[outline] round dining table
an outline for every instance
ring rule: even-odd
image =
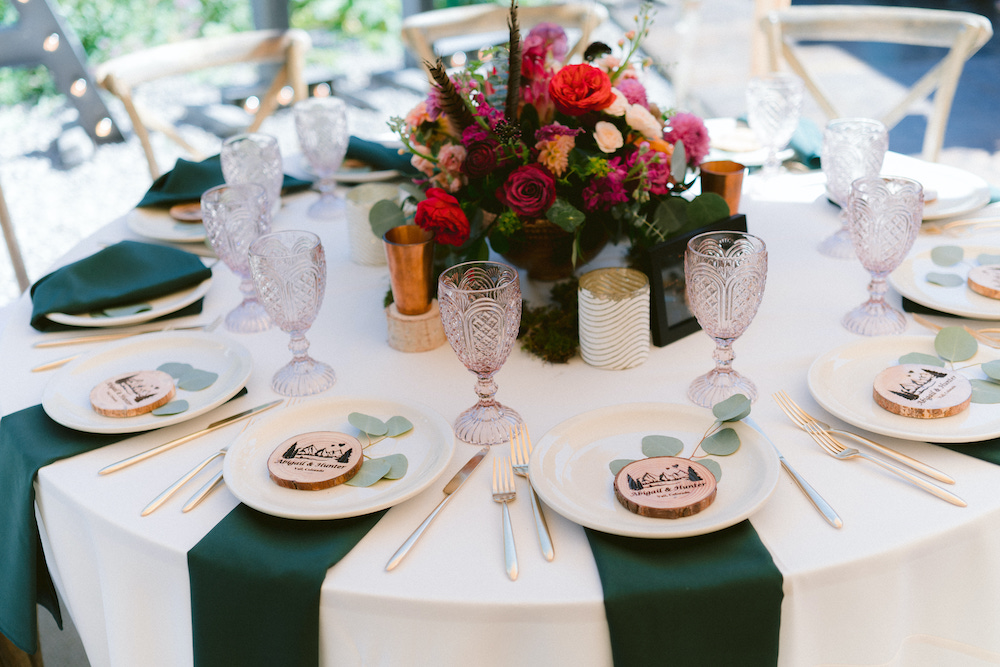
[[[735,343],[735,368],[753,380],[760,392],[750,415],[789,462],[840,514],[842,528],[828,523],[785,472],[749,519],[783,578],[777,664],[789,667],[812,665],[981,665],[1000,664],[1000,466],[918,439],[867,434],[954,477],[949,489],[968,503],[956,507],[865,461],[839,461],[827,454],[781,413],[771,394],[783,390],[809,413],[836,425],[863,432],[823,410],[810,389],[809,370],[817,358],[840,346],[868,340],[844,330],[840,318],[865,299],[869,275],[857,261],[825,257],[816,247],[839,226],[837,209],[826,198],[822,172],[784,173],[766,183],[753,173],[747,178],[740,207],[749,228],[767,244],[768,266],[764,299],[750,327]],[[458,441],[440,476],[418,494],[394,506],[324,578],[319,604],[321,665],[543,665],[606,666],[613,660],[599,574],[583,527],[544,506],[556,557],[543,558],[524,481],[509,506],[520,569],[516,581],[505,573],[500,506],[491,498],[491,460],[510,451],[495,446],[397,568],[387,572],[386,562],[443,497],[442,487],[478,449]],[[252,352],[253,366],[244,395],[210,413],[44,466],[36,478],[36,514],[47,563],[65,610],[71,615],[92,666],[175,667],[193,664],[190,584],[187,554],[239,501],[225,485],[187,514],[180,510],[186,492],[145,517],[139,513],[149,501],[202,459],[238,438],[240,425],[223,428],[126,469],[104,476],[97,470],[234,413],[277,398],[269,379],[289,358],[287,334],[278,329],[239,335],[218,327],[211,335],[234,340]],[[305,229],[320,235],[327,255],[327,289],[318,317],[307,334],[312,356],[333,366],[337,382],[323,394],[295,401],[294,409],[342,399],[412,402],[449,423],[474,402],[474,380],[447,343],[427,352],[405,353],[389,347],[383,298],[390,285],[387,267],[351,263],[346,219],[313,220],[305,213],[316,192],[287,196],[272,228]],[[714,342],[700,331],[652,350],[644,363],[628,370],[599,370],[576,357],[563,364],[545,362],[516,346],[496,377],[499,400],[520,412],[536,446],[568,419],[587,414],[628,415],[628,405],[663,404],[694,410],[685,393],[692,379],[712,368]],[[30,297],[12,303],[0,344],[0,406],[4,415],[38,404],[54,371],[32,372],[31,368],[64,354],[100,349],[95,345],[37,350],[32,343],[52,337],[29,327]],[[176,320],[176,325],[208,323],[236,306],[240,298],[236,276],[219,262],[201,314]],[[123,239],[143,240],[120,218],[103,227],[59,261],[66,264]],[[613,246],[578,272],[622,263],[623,249]],[[550,285],[530,281],[522,271],[523,292],[529,301],[544,299]],[[920,234],[914,253],[955,239]],[[932,337],[934,332],[908,318],[906,336]],[[1000,236],[985,231],[965,238],[1000,248]]]

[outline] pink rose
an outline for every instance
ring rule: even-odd
[[[554,179],[544,167],[536,163],[530,163],[520,167],[511,173],[503,185],[497,189],[496,196],[499,201],[519,215],[528,218],[541,218],[556,200],[556,185]]]

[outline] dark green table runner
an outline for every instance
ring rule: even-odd
[[[51,612],[61,628],[61,614],[52,581],[45,563],[34,513],[34,479],[39,469],[58,460],[71,457],[128,438],[133,434],[100,435],[80,432],[61,426],[48,417],[41,406],[37,405],[6,416],[0,422],[0,467],[3,471],[4,482],[0,486],[0,507],[5,514],[0,526],[0,571],[4,576],[3,593],[0,597],[0,632],[27,653],[34,654],[37,648],[36,604],[41,604]]]
[[[682,665],[686,667],[736,665],[741,667],[772,666],[777,663],[783,578],[748,520],[721,531],[682,539],[644,539],[614,536],[585,528],[601,579],[615,665]]]
[[[319,630],[320,590],[327,571],[350,551],[379,520],[386,510],[353,518],[324,521],[301,521],[270,516],[240,504],[187,553],[191,585],[194,664],[198,667],[271,667],[275,665],[315,666],[319,664]]]

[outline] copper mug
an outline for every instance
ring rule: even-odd
[[[745,165],[729,160],[703,162],[700,166],[702,192],[713,192],[723,197],[728,205],[731,215],[735,215],[739,207],[744,174],[746,169]]]
[[[433,296],[433,233],[414,225],[401,225],[388,230],[383,237],[394,303],[398,311],[404,315],[421,315],[430,310]]]

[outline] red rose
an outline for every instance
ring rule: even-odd
[[[436,241],[446,245],[460,246],[465,243],[469,236],[470,230],[470,224],[464,212],[459,205],[457,199],[440,188],[431,188],[426,191],[427,198],[418,203],[415,218],[415,224],[423,229],[434,233]]]
[[[489,141],[479,141],[469,145],[463,166],[464,173],[471,178],[479,178],[485,176],[491,172],[496,168],[498,162],[496,153],[497,149],[497,142]]]
[[[587,64],[566,65],[556,73],[549,83],[549,94],[559,111],[570,116],[579,116],[591,111],[597,111],[609,107],[615,99],[608,75],[600,69]]]
[[[499,201],[519,215],[528,218],[536,218],[544,216],[545,212],[552,206],[556,198],[556,185],[554,179],[544,167],[537,163],[530,163],[513,171],[501,187],[497,189],[496,196]]]

